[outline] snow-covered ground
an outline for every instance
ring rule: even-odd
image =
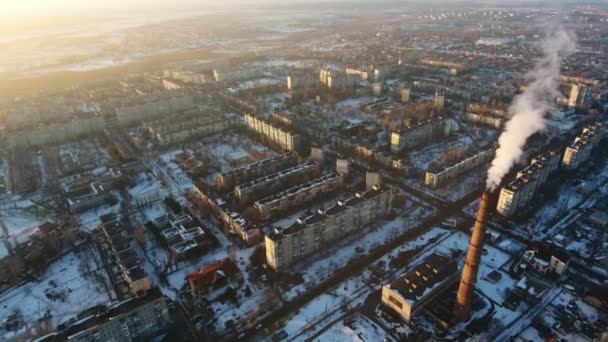
[[[382,327],[371,321],[363,315],[357,314],[352,319],[351,323],[347,323],[344,321],[340,321],[330,327],[322,334],[313,340],[321,342],[324,341],[347,342],[351,341],[358,342],[393,341],[393,339],[384,331]]]
[[[13,197],[9,204],[0,206],[0,238],[5,236],[5,230],[8,234],[8,240],[12,244],[22,243],[27,241],[37,230],[39,226],[47,221],[54,221],[47,211],[35,205],[29,200],[23,200]],[[4,256],[0,252],[0,257]]]
[[[0,317],[6,317],[15,313],[21,313],[25,322],[32,324],[35,320],[46,318],[55,326],[74,317],[83,310],[99,304],[105,304],[113,300],[115,296],[105,270],[102,265],[100,257],[91,246],[82,246],[78,252],[70,252],[51,263],[45,273],[36,281],[32,281],[3,293],[0,297]]]
[[[417,206],[411,206],[411,202],[407,201],[406,206],[406,211],[394,219],[389,221],[383,221],[373,224],[372,227],[367,228],[363,235],[356,235],[343,239],[339,244],[329,248],[318,257],[312,263],[308,260],[306,264],[294,269],[300,271],[304,279],[304,283],[296,286],[286,291],[283,295],[284,299],[290,300],[305,292],[307,288],[309,288],[318,284],[330,276],[337,270],[343,268],[360,256],[385,243],[394,239],[405,231],[418,225],[418,223],[433,214],[434,211],[429,208],[424,208]]]

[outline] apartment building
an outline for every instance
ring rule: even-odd
[[[161,147],[177,144],[196,138],[205,137],[231,129],[240,124],[240,118],[226,115],[215,115],[211,117],[195,118],[158,127],[149,126],[149,132],[153,133]]]
[[[169,91],[160,95],[155,94],[151,95],[146,95],[129,99],[126,103],[116,106],[115,111],[119,126],[129,126],[141,122],[157,118],[164,115],[174,114],[181,111],[188,109],[194,106],[194,99],[192,95],[178,91]]]
[[[508,217],[513,215],[518,211],[524,208],[529,204],[539,188],[545,183],[549,176],[557,170],[560,164],[561,154],[556,150],[552,150],[542,153],[533,159],[530,164],[522,170],[518,172],[515,178],[501,189],[497,205],[497,212],[503,216]]]
[[[205,251],[211,244],[209,238],[202,228],[190,215],[182,215],[176,216],[172,214],[168,214],[155,219],[156,226],[159,230],[159,234],[167,245],[174,259],[183,259],[192,256],[196,256]]]
[[[440,138],[444,138],[450,135],[456,127],[453,120],[447,118],[439,117],[437,118],[427,120],[429,121],[419,123],[410,127],[405,128],[401,130],[392,132],[391,137],[391,153],[397,153],[406,148],[412,148],[432,141]]]
[[[591,87],[585,84],[577,83],[573,83],[570,88],[570,93],[568,99],[568,106],[576,108],[580,108],[585,109],[590,105],[591,99]]]
[[[138,297],[131,298],[113,305],[99,309],[88,316],[49,335],[42,337],[39,341],[51,342],[60,341],[94,342],[113,341],[129,341],[150,340],[164,333],[170,325],[172,320],[169,311],[170,300],[161,294],[160,290],[155,288]]]
[[[468,112],[464,114],[464,119],[468,122],[492,127],[497,129],[502,127],[505,123],[506,119],[489,115],[487,115],[476,113]]]
[[[420,263],[407,272],[403,274],[389,284],[382,287],[381,297],[381,301],[383,305],[391,309],[401,317],[404,321],[409,322],[430,302],[435,298],[445,292],[449,287],[457,282],[459,278],[459,274],[457,265],[453,258],[437,253],[433,253]]]
[[[216,188],[220,191],[233,190],[236,184],[247,182],[279,171],[296,165],[298,164],[299,158],[297,152],[288,152],[245,166],[231,170],[216,177]]]
[[[242,203],[250,203],[256,200],[277,192],[281,191],[295,184],[299,184],[319,176],[320,172],[320,167],[318,163],[311,161],[306,162],[277,172],[236,186],[234,189],[234,196]]]
[[[355,234],[376,219],[388,214],[392,207],[392,203],[396,190],[389,188],[379,188],[375,187],[371,190],[361,193],[356,193],[354,197],[344,200],[337,201],[336,205],[326,210],[319,209],[316,213],[310,216],[298,219],[294,224],[283,228],[277,228],[270,234],[265,237],[266,259],[268,265],[277,271],[283,271],[295,262],[323,249],[349,235]]]
[[[489,149],[468,157],[455,164],[439,170],[427,170],[425,177],[425,185],[431,188],[436,188],[475,168],[476,168],[490,161],[494,154],[494,149]]]
[[[253,245],[260,241],[262,237],[260,229],[257,225],[251,223],[240,214],[232,210],[226,202],[217,194],[213,190],[206,187],[204,183],[198,183],[193,186],[190,195],[194,203],[198,205],[200,210],[210,210],[224,225],[230,232],[239,237],[243,243],[249,246]]]
[[[163,70],[163,77],[171,79],[182,82],[188,84],[195,84],[199,85],[214,81],[211,73],[197,72],[182,70],[172,69]]]
[[[245,121],[247,127],[258,135],[263,141],[276,149],[283,151],[301,151],[303,146],[302,137],[292,129],[284,128],[269,122],[266,120],[248,113],[244,113]]]
[[[575,138],[574,142],[565,149],[562,164],[567,169],[573,170],[577,168],[590,157],[591,151],[593,150],[600,140],[604,138],[606,134],[603,124],[598,122],[588,125],[584,127],[581,134]]]
[[[102,132],[105,127],[105,122],[103,117],[96,113],[81,113],[77,114],[73,114],[70,120],[42,125],[32,129],[18,131],[9,136],[9,146],[44,146],[48,144],[58,144],[79,138],[85,135],[93,134]]]
[[[464,116],[464,120],[468,122],[474,123],[492,127],[497,129],[502,127],[505,123],[509,116],[508,110],[505,108],[500,106],[494,107],[486,104],[480,103],[472,103],[467,106],[467,110]]]
[[[127,235],[124,227],[112,213],[101,217],[102,223],[98,230],[98,235],[100,239],[101,251],[105,258],[105,262],[109,269],[113,282],[119,293],[128,293],[135,296],[145,292],[151,288],[150,281],[142,266],[138,256],[131,246],[131,238]]]
[[[81,212],[91,208],[99,206],[110,201],[113,197],[110,192],[115,188],[118,180],[125,177],[119,170],[111,169],[99,176],[91,175],[79,175],[67,177],[61,180],[60,184],[64,197],[71,212],[74,213]]]
[[[228,83],[247,80],[264,76],[264,69],[260,67],[244,67],[239,69],[225,68],[217,69],[213,69],[213,77],[216,82],[223,82]]]
[[[346,69],[345,67],[345,73],[350,76],[356,76],[360,78],[362,80],[367,80],[369,75],[368,76],[368,72],[361,69],[347,67]]]
[[[254,208],[256,209],[261,220],[267,220],[274,216],[282,213],[291,209],[296,208],[312,201],[325,194],[329,194],[337,190],[342,184],[343,176],[336,173],[332,173],[298,185],[259,200],[254,203]]]
[[[434,103],[434,107],[437,109],[443,109],[445,106],[445,101],[446,89],[444,88],[437,88],[435,92]]]

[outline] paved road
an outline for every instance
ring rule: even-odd
[[[516,319],[509,325],[503,328],[500,334],[496,336],[492,341],[501,342],[507,341],[510,338],[519,334],[528,326],[532,323],[532,320],[542,312],[556,297],[560,295],[562,291],[562,287],[553,288],[544,296],[542,301],[531,308],[530,310],[520,317]]]

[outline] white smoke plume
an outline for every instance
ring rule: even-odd
[[[486,188],[491,191],[495,190],[514,164],[519,161],[523,154],[523,148],[528,137],[539,131],[543,131],[546,127],[544,116],[551,107],[556,98],[559,94],[560,58],[575,49],[575,36],[561,28],[554,28],[547,32],[546,36],[542,43],[543,56],[536,62],[535,66],[526,76],[528,83],[527,87],[523,93],[516,96],[510,106],[509,111],[511,116],[510,120],[506,123],[505,128],[498,141],[499,145],[494,159],[488,172]]]

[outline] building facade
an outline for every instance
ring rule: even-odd
[[[593,150],[600,140],[604,138],[606,133],[602,123],[597,122],[584,127],[581,134],[575,138],[574,142],[565,149],[562,164],[567,169],[573,170],[577,168],[590,157],[591,151]]]
[[[301,136],[293,130],[281,127],[246,112],[244,115],[246,125],[249,129],[257,134],[264,142],[277,149],[283,151],[301,151],[303,142]]]
[[[332,173],[295,186],[259,200],[254,203],[254,208],[256,209],[261,220],[267,220],[276,215],[297,207],[301,206],[314,200],[324,194],[330,194],[339,188],[342,185],[343,175]]]
[[[281,191],[295,185],[317,177],[320,173],[320,166],[315,162],[309,161],[264,177],[253,180],[249,182],[238,185],[234,188],[234,196],[242,203],[249,203],[259,199]]]
[[[426,172],[425,179],[425,185],[432,188],[436,188],[471,170],[490,161],[494,154],[494,149],[489,149],[464,159],[458,163],[440,170],[430,170]]]
[[[430,120],[418,124],[401,130],[392,132],[391,137],[391,153],[397,153],[406,148],[412,148],[432,141],[439,138],[444,138],[450,135],[455,128],[455,124],[451,119],[439,117],[438,118]]]
[[[49,342],[60,341],[94,342],[113,341],[127,341],[148,340],[165,332],[172,321],[169,312],[169,299],[163,296],[158,289],[152,289],[143,295],[135,298],[126,300],[105,309],[103,313],[84,318],[76,323],[68,326],[62,330],[41,338],[40,340]]]
[[[287,152],[246,166],[228,171],[228,172],[218,175],[215,184],[218,191],[233,190],[236,184],[247,182],[279,171],[293,166],[298,165],[299,157],[296,152]]]
[[[283,228],[277,228],[270,234],[265,237],[266,257],[267,264],[276,271],[283,271],[295,262],[323,249],[340,239],[360,231],[377,218],[387,215],[390,211],[396,190],[391,188],[376,188],[363,193],[356,193],[354,197],[344,201],[339,201],[332,207],[326,210],[320,210],[311,216],[299,219],[293,225]]]
[[[454,260],[447,256],[436,253],[433,253],[419,264],[393,281],[388,285],[382,286],[381,300],[382,304],[397,313],[404,321],[409,322],[431,301],[446,290],[450,286],[456,283],[459,278],[458,268]]]
[[[496,209],[499,214],[506,217],[512,216],[518,211],[523,209],[530,203],[536,192],[546,181],[550,175],[558,169],[562,155],[556,150],[550,150],[535,157],[527,167],[517,173],[516,178],[514,179],[501,189]]]

